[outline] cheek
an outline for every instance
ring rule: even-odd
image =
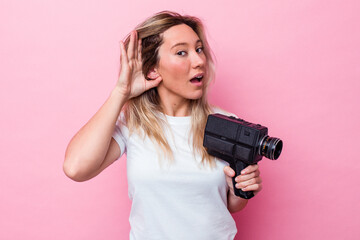
[[[164,65],[163,63],[163,72],[167,74],[165,75],[171,75],[167,77],[176,78],[178,78],[184,75],[187,75],[188,71],[188,69],[187,65],[185,61],[180,61],[177,59],[173,59],[169,58]]]

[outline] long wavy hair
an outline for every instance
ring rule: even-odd
[[[135,28],[138,34],[138,38],[142,40],[142,71],[145,77],[146,77],[151,69],[157,66],[159,59],[158,51],[163,42],[163,33],[168,29],[176,25],[185,24],[192,28],[203,43],[204,51],[207,60],[206,65],[207,73],[204,80],[204,85],[203,94],[201,98],[195,100],[191,100],[190,104],[191,120],[191,134],[189,137],[189,143],[193,143],[194,157],[196,153],[200,154],[202,164],[207,164],[211,167],[215,167],[215,159],[208,154],[203,146],[203,139],[206,122],[208,115],[213,112],[207,100],[207,89],[215,74],[214,64],[211,50],[207,41],[203,25],[200,19],[196,17],[185,15],[181,15],[175,12],[167,11],[162,11],[149,18]],[[167,123],[164,118],[159,117],[159,113],[163,113],[160,104],[160,100],[156,88],[152,88],[139,96],[129,100],[124,107],[125,123],[130,131],[130,135],[134,130],[144,133],[160,147],[161,153],[167,157],[171,163],[173,160],[173,153],[164,134],[164,127]],[[129,36],[127,36],[124,42],[127,50],[129,43]]]

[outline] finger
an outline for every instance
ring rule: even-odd
[[[146,90],[145,91],[149,90],[150,89],[158,86],[162,80],[161,78],[157,78],[153,80],[148,80],[144,83],[146,84],[145,87]]]
[[[122,46],[121,45],[122,41],[119,42],[120,54],[119,53],[120,60],[120,64],[122,60],[122,48],[121,50]]]
[[[236,177],[235,180],[236,182],[240,182],[248,180],[252,178],[256,178],[256,177],[260,176],[260,171],[257,169],[256,171],[248,174],[243,174]]]
[[[138,34],[136,30],[135,31],[134,46],[134,58],[137,59],[138,59]]]
[[[251,190],[253,191],[254,195],[256,195],[261,191],[263,187],[261,183],[260,185],[259,185],[257,190]]]
[[[253,172],[248,174],[242,175],[240,175],[235,178],[235,181],[238,182],[243,182],[250,179],[254,178],[258,176],[257,173],[258,172]]]
[[[129,60],[134,58],[134,42],[135,34],[133,30],[130,34],[130,38],[129,43],[127,50],[127,55]]]
[[[120,41],[120,58],[121,64],[122,66],[127,65],[128,61],[127,55],[126,52],[125,46],[123,42],[124,41]]]
[[[243,181],[236,184],[236,187],[240,189],[242,189],[252,185],[260,184],[262,183],[262,179],[259,177],[255,178],[253,178],[246,181]]]
[[[120,62],[121,60],[120,66],[119,73],[118,77],[120,78],[122,76],[127,76],[128,74],[128,69],[129,69],[127,56],[125,46],[123,42],[121,40],[120,45]]]
[[[138,61],[140,61],[141,63],[142,59],[142,40],[140,40],[142,39],[138,40],[138,52],[137,50],[138,54]]]
[[[235,172],[231,167],[227,166],[225,166],[224,169],[223,168],[225,174],[230,177],[234,177],[235,176]]]
[[[254,191],[254,193],[258,193],[262,188],[262,184],[254,184],[252,185],[251,185],[241,189],[243,191]]]
[[[260,167],[256,164],[252,165],[250,165],[241,171],[241,174],[247,174],[255,171]]]

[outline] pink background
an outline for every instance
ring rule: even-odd
[[[73,182],[64,175],[62,168],[65,149],[70,139],[104,102],[116,82],[119,63],[119,41],[141,21],[156,12],[167,9],[200,17],[207,27],[210,43],[217,58],[217,78],[210,92],[210,101],[247,120],[268,126],[271,136],[283,138],[285,147],[280,159],[276,161],[264,159],[260,164],[264,190],[250,201],[246,209],[234,215],[238,228],[237,239],[360,239],[359,178],[360,165],[359,158],[360,78],[360,2],[356,0],[228,1],[219,2],[186,0],[169,3],[164,0],[140,1],[91,1],[87,0],[69,1],[50,1],[42,0],[22,1],[0,1],[0,122],[0,239],[70,239],[127,239],[129,231],[128,219],[130,207],[127,191],[125,158],[115,163],[96,178],[84,183]]]

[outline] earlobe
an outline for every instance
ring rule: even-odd
[[[158,73],[156,69],[151,69],[148,73],[146,77],[147,80],[155,80],[159,78],[160,77],[161,77],[159,73]]]

